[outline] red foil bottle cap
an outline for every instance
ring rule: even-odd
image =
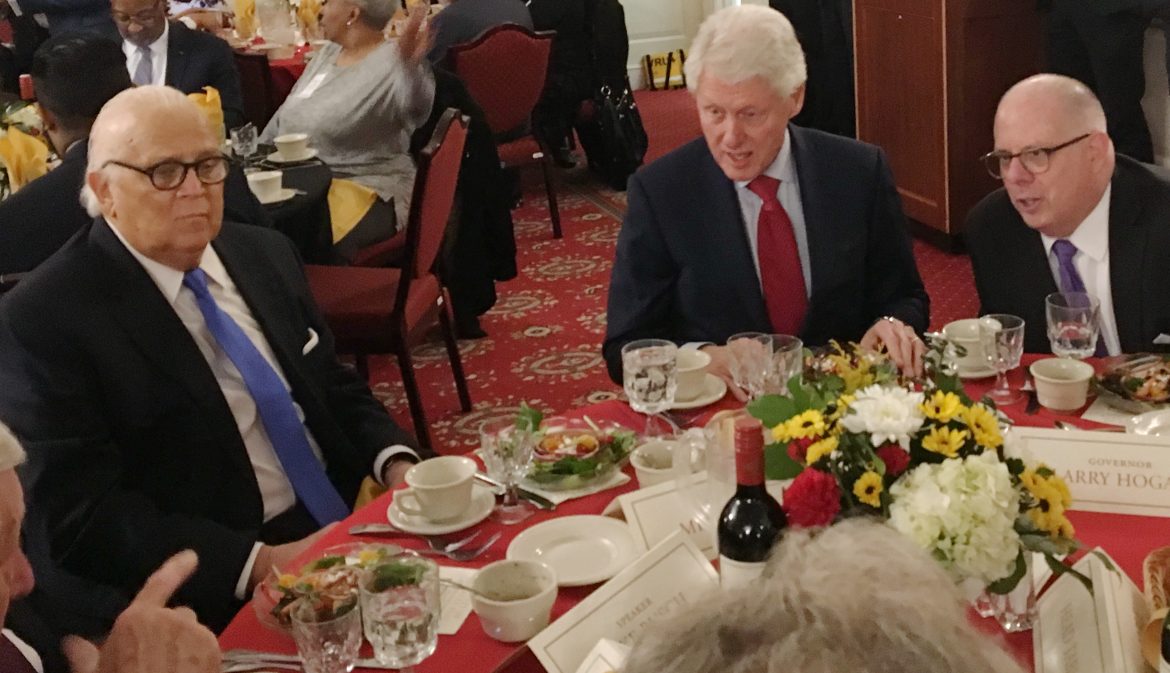
[[[750,417],[736,418],[734,430],[737,474],[737,483],[744,485],[760,485],[764,483],[764,475],[763,438],[762,423],[757,419]]]
[[[32,80],[30,74],[21,74],[19,77],[19,91],[21,99],[28,101],[31,101],[35,99],[35,93]]]

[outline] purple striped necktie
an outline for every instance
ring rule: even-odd
[[[1052,250],[1057,256],[1060,281],[1060,290],[1064,293],[1086,293],[1086,288],[1073,260],[1079,249],[1070,241],[1066,239],[1058,239],[1053,243]],[[1104,342],[1103,335],[1099,335],[1094,356],[1103,357],[1109,354]]]

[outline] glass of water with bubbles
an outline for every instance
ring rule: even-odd
[[[669,409],[674,403],[677,388],[676,361],[678,347],[673,342],[659,339],[640,339],[627,344],[621,349],[622,357],[624,390],[631,406],[635,411],[648,415],[644,435],[649,436],[655,434],[654,415]]]
[[[1092,356],[1096,351],[1099,332],[1099,301],[1094,297],[1084,292],[1060,292],[1047,295],[1046,306],[1047,330],[1052,351],[1056,356],[1082,359]]]
[[[374,656],[380,664],[397,669],[414,666],[433,654],[436,649],[440,611],[440,593],[439,572],[437,564],[412,552],[404,551],[398,555],[390,556],[364,571],[359,580],[359,593],[364,634],[373,647]]]

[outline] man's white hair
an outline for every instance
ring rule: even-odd
[[[967,622],[967,605],[942,567],[900,533],[877,521],[851,519],[826,529],[788,531],[768,562],[764,577],[751,587],[714,593],[685,612],[648,628],[634,647],[623,673],[831,673],[842,670],[852,673],[1023,673],[1013,659]]]
[[[24,462],[26,456],[22,446],[11,431],[4,423],[0,422],[0,472],[14,468]]]
[[[206,131],[207,127],[206,118],[196,105],[186,95],[171,87],[150,85],[129,88],[117,94],[104,105],[96,117],[88,139],[88,157],[87,174],[98,172],[112,156],[113,148],[125,144],[145,113],[157,114],[166,118],[174,125],[174,133],[199,133],[196,127],[188,128],[183,122],[198,120],[195,126]],[[81,203],[91,217],[102,215],[100,203],[86,181],[82,187],[80,194]]]
[[[768,81],[780,96],[789,96],[807,80],[806,64],[803,51],[791,24],[783,14],[766,6],[752,5],[740,5],[725,8],[709,16],[702,24],[688,54],[684,67],[688,88],[695,92],[702,74],[707,74],[729,84],[734,84],[759,76]]]

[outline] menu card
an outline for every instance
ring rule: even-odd
[[[624,665],[630,651],[629,647],[603,637],[589,653],[578,669],[576,673],[618,673]]]
[[[619,496],[617,500],[636,542],[644,549],[649,549],[679,530],[687,534],[709,561],[718,555],[709,519],[698,512],[678,491],[676,482],[671,480]],[[691,477],[695,489],[702,489],[706,481],[706,472]]]
[[[1010,432],[1008,454],[1024,456],[1029,462],[1044,462],[1067,482],[1073,497],[1072,510],[1170,517],[1170,450],[1164,437],[1085,431],[1016,427]]]
[[[705,594],[718,589],[718,575],[703,553],[687,535],[679,531],[660,543],[554,622],[527,643],[548,673],[575,673],[599,639],[608,638],[629,646],[647,626],[702,600]]]
[[[451,635],[456,634],[472,610],[471,593],[453,584],[442,583],[440,587],[440,617],[437,631],[441,635]],[[473,569],[447,566],[439,566],[440,579],[460,584],[464,586],[470,586],[474,580],[477,571]]]

